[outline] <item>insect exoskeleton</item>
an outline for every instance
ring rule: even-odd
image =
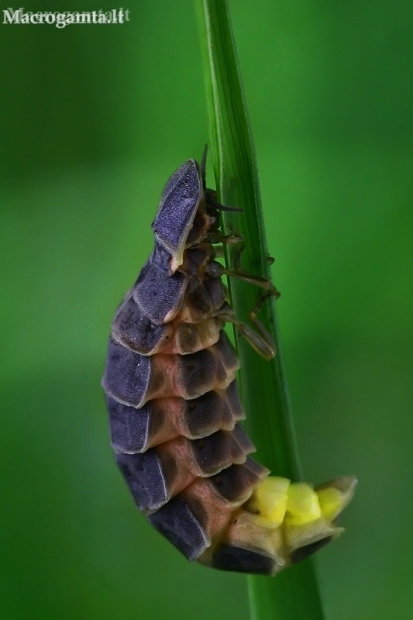
[[[164,188],[152,227],[156,244],[136,282],[117,311],[113,320],[106,368],[102,384],[106,393],[112,443],[116,460],[137,505],[151,523],[188,558],[219,569],[271,575],[315,551],[343,531],[335,525],[336,518],[351,499],[355,484],[355,478],[340,478],[314,490],[310,485],[270,476],[268,470],[250,457],[255,448],[241,425],[244,414],[237,390],[236,375],[239,365],[237,356],[223,328],[226,321],[231,321],[262,356],[272,358],[275,348],[265,328],[255,319],[256,331],[235,317],[228,302],[227,290],[221,279],[222,274],[239,277],[263,287],[270,294],[277,293],[268,280],[248,274],[238,267],[229,271],[216,261],[219,245],[241,241],[237,233],[225,236],[219,227],[219,210],[228,208],[218,204],[214,191],[206,189],[204,167],[191,158],[173,174]]]

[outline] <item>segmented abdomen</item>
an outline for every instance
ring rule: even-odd
[[[223,321],[214,317],[226,302],[226,289],[219,279],[206,275],[194,286],[190,276],[180,278],[178,304],[169,303],[168,309],[174,308],[173,318],[166,322],[163,316],[156,325],[142,309],[149,290],[142,285],[146,273],[156,271],[158,306],[162,306],[165,293],[164,279],[172,277],[150,262],[118,311],[113,322],[104,386],[107,396],[112,441],[117,461],[139,509],[144,512],[152,524],[191,560],[200,559],[218,567],[229,568],[227,561],[222,565],[219,549],[234,513],[251,495],[255,486],[269,471],[248,456],[255,448],[239,423],[245,416],[238,394],[235,374],[239,367],[238,359],[223,327]]]

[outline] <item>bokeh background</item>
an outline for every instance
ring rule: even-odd
[[[248,620],[246,579],[189,564],[148,526],[136,510],[112,459],[100,382],[111,315],[151,250],[150,226],[164,181],[187,157],[199,158],[207,136],[203,81],[193,4],[188,0],[141,0],[130,5],[131,21],[125,25],[56,27],[0,24],[1,264],[1,550],[0,617],[6,620],[146,619]],[[284,351],[303,464],[307,479],[317,483],[339,474],[356,474],[360,481],[356,498],[342,519],[348,533],[316,556],[329,620],[407,620],[413,618],[413,543],[412,324],[413,6],[410,0],[311,0],[267,1],[230,0],[230,5],[256,145],[270,252],[275,256],[274,281],[283,294],[278,303]],[[26,11],[110,10],[114,5],[45,0],[25,3]]]

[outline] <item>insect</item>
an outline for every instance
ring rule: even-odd
[[[354,478],[339,478],[314,490],[308,485],[269,475],[269,471],[250,457],[255,448],[240,423],[245,416],[237,390],[236,373],[239,367],[238,358],[223,328],[226,321],[231,321],[259,353],[268,359],[275,355],[271,339],[256,317],[261,300],[251,315],[255,330],[236,318],[228,302],[228,292],[220,276],[241,277],[267,289],[267,295],[276,291],[267,280],[243,272],[239,265],[233,270],[227,270],[216,260],[224,244],[238,244],[241,240],[238,234],[223,235],[219,223],[219,211],[229,208],[217,204],[215,192],[205,187],[205,158],[200,166],[193,158],[185,162],[169,179],[162,193],[158,211],[152,225],[155,243],[152,253],[117,311],[113,320],[106,368],[102,383],[106,396],[109,413],[111,438],[116,460],[137,505],[151,524],[189,559],[219,569],[256,574],[275,574],[288,565],[303,559],[340,533],[334,521],[353,496]]]

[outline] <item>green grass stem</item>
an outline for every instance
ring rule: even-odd
[[[209,144],[219,200],[224,204],[243,207],[242,214],[224,213],[224,226],[231,225],[245,237],[246,247],[242,255],[242,268],[253,273],[270,277],[270,272],[254,150],[228,7],[226,0],[195,0],[206,85],[210,135]],[[247,427],[257,448],[258,459],[276,474],[295,480],[302,479],[294,432],[290,403],[283,365],[274,299],[265,302],[260,312],[260,319],[271,333],[277,348],[277,354],[271,362],[263,360],[243,338],[236,338],[241,364],[240,379],[242,400],[247,414]],[[248,577],[251,606],[251,617],[255,620],[324,620],[313,560],[309,559],[289,569],[272,579],[265,577]],[[229,280],[231,300],[237,316],[244,321],[258,299],[259,288],[234,279]]]

